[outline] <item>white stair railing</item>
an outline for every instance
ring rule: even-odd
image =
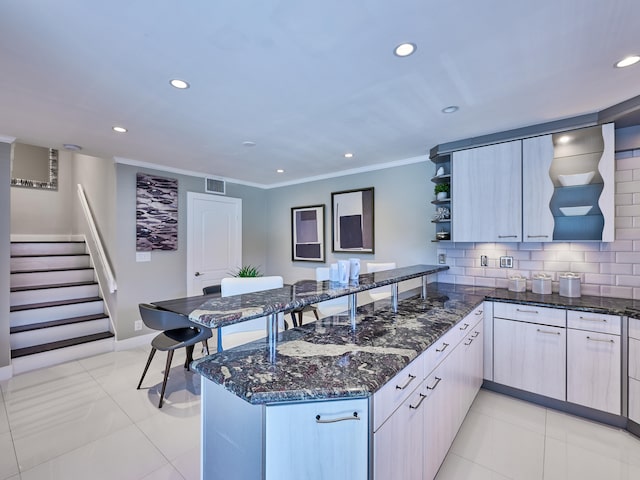
[[[86,221],[90,231],[94,245],[96,246],[97,254],[101,267],[106,279],[110,293],[114,293],[117,289],[117,286],[113,272],[110,266],[94,221],[93,216],[89,207],[84,190],[81,184],[77,184],[78,195]]]

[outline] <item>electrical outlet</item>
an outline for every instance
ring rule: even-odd
[[[481,255],[480,260],[480,265],[483,267],[487,267],[488,265],[488,257],[485,255]]]
[[[135,331],[139,331],[142,330],[143,324],[142,320],[136,320],[134,323],[134,329]]]
[[[501,256],[500,259],[500,268],[513,268],[513,257],[511,256]]]
[[[445,253],[441,253],[439,254],[438,255],[438,263],[441,264],[446,264],[446,255]]]

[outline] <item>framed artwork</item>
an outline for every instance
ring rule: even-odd
[[[301,261],[325,262],[324,222],[325,214],[325,205],[319,205],[299,207],[291,207],[292,261]]]
[[[374,187],[332,193],[332,252],[349,252],[374,253]]]
[[[143,173],[137,173],[136,202],[136,251],[169,250],[177,250],[178,234],[178,179],[160,177]]]

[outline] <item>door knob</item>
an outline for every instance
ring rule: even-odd
[[[203,275],[199,272],[195,272],[195,276],[197,277]]]

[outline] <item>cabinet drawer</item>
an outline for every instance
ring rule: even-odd
[[[568,328],[619,335],[621,334],[621,318],[618,316],[569,310],[567,313],[567,326]]]
[[[558,309],[528,305],[494,302],[494,317],[523,321],[540,324],[562,327],[566,327],[566,311],[563,309]]]
[[[637,380],[640,381],[640,340],[630,338],[628,347],[629,351],[628,372],[628,376]]]
[[[640,340],[640,320],[638,319],[633,318],[629,318],[629,332],[628,334],[630,338],[634,338]]]
[[[421,383],[425,377],[423,353],[415,359],[377,392],[374,395],[374,431],[376,431],[386,420],[401,404]]]

